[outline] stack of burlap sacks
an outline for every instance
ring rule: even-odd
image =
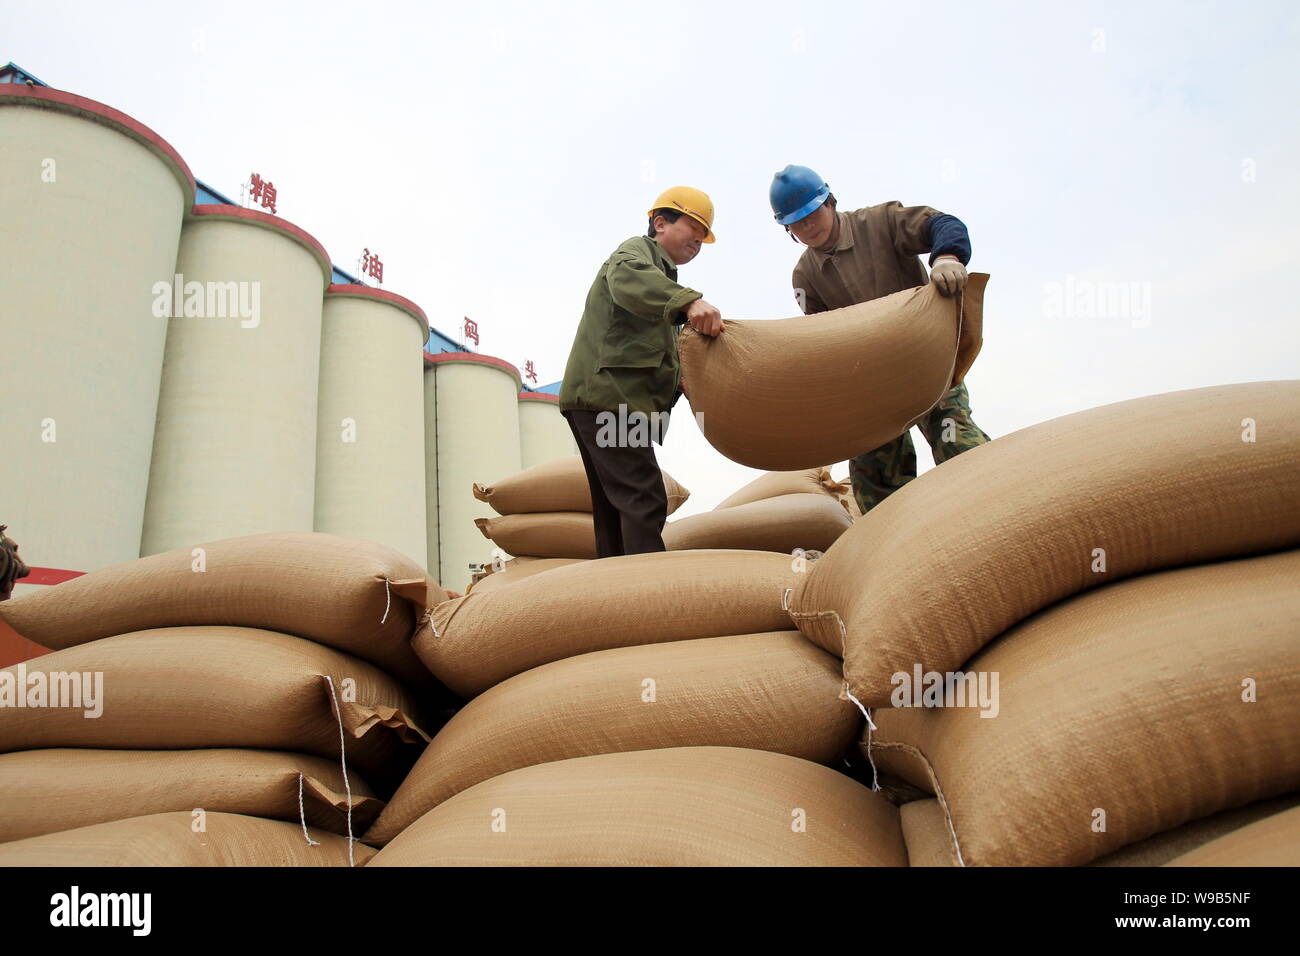
[[[834,863],[903,862],[901,836],[888,801],[825,765],[839,762],[863,723],[855,707],[839,697],[840,662],[793,631],[781,598],[800,576],[800,562],[790,556],[756,551],[708,550],[625,556],[559,568],[439,605],[412,644],[423,662],[468,703],[439,733],[364,840],[383,849],[370,865],[473,863],[650,864]],[[805,815],[817,821],[809,833],[797,828]],[[882,826],[893,838],[873,836]]]
[[[871,711],[875,726],[861,741],[880,772],[901,781],[898,791],[934,797],[904,803],[902,817],[912,860],[978,865],[1077,865],[1092,862],[1157,862],[1229,825],[1300,802],[1300,587],[1300,382],[1263,382],[1157,395],[1069,415],[998,439],[930,471],[878,506],[818,562],[790,597],[790,611],[804,636],[843,659],[847,689]],[[921,672],[999,675],[997,716],[985,719],[977,706],[903,707],[907,676]],[[1292,815],[1290,852],[1295,863],[1300,835]],[[1132,845],[1163,833],[1143,849]]]
[[[860,512],[847,484],[833,479],[825,467],[766,473],[743,487],[720,503],[711,511],[666,523],[663,535],[667,550],[710,549],[727,548],[775,551],[789,554],[796,550],[824,552],[846,531]]]
[[[789,554],[796,550],[825,551],[861,513],[847,483],[834,480],[825,467],[764,474],[728,497],[711,511],[665,523],[662,537],[669,551],[709,549],[774,551]],[[476,525],[502,552],[516,557],[485,566],[486,577],[475,582],[474,587],[495,587],[539,572],[596,557],[589,485],[579,457],[575,456],[542,463],[489,485],[474,484],[474,496],[492,506],[502,517],[476,519]],[[689,492],[665,471],[664,478],[670,516],[689,496]]]
[[[542,559],[556,562],[595,559],[596,552],[590,488],[580,456],[574,455],[543,462],[489,485],[473,484],[473,495],[490,506],[501,517],[476,519],[475,524],[500,550],[516,558],[515,569]],[[665,472],[663,477],[670,515],[689,498],[690,493]]]
[[[929,286],[819,317],[733,324],[714,341],[683,331],[682,356],[707,438],[727,456],[768,473],[709,513],[670,523],[664,534],[678,550],[592,561],[590,501],[578,458],[479,492],[503,516],[484,528],[504,551],[573,563],[496,572],[451,601],[424,572],[378,546],[320,535],[267,535],[206,545],[207,572],[196,573],[188,549],[133,562],[0,605],[0,618],[55,653],[39,659],[42,670],[104,671],[104,715],[89,720],[76,710],[0,707],[0,864],[172,864],[1011,865],[1300,863],[1300,382],[1258,382],[1151,396],[1063,417],[993,440],[919,477],[854,522],[846,490],[819,467],[882,444],[932,407],[979,350],[978,300],[986,277],[974,275],[965,300],[944,300]],[[516,527],[566,521],[589,550],[534,544]],[[444,691],[460,705],[438,730]],[[802,516],[773,532],[766,516]]]
[[[116,565],[0,604],[0,621],[54,652],[0,671],[0,865],[345,865],[364,862],[375,851],[348,840],[370,826],[436,729],[441,710],[454,701],[412,654],[409,637],[446,593],[418,565],[391,549],[366,541],[316,533],[283,533],[226,539]]]
[[[439,605],[413,643],[420,660],[469,703],[442,729],[364,838],[381,851],[368,865],[581,864],[1037,865],[1300,862],[1300,801],[1300,652],[1300,469],[1300,383],[1274,382],[1194,390],[1120,403],[1036,425],[969,452],[914,481],[855,523],[816,561],[757,551],[695,550],[616,558],[555,569]],[[998,674],[994,706],[902,706],[900,675]],[[841,772],[850,735],[871,764],[866,775]]]
[[[500,864],[675,865],[1233,865],[1300,863],[1300,588],[1300,382],[1266,382],[1159,395],[1077,413],[1004,436],[921,476],[854,523],[818,558],[756,550],[699,549],[576,562],[439,602],[434,583],[407,567],[377,564],[363,576],[322,548],[244,555],[238,588],[189,571],[189,552],[158,556],[81,578],[93,615],[61,584],[39,609],[28,596],[0,607],[10,625],[59,651],[40,660],[44,670],[105,670],[105,715],[0,709],[0,794],[7,811],[0,863],[344,864],[351,858],[370,866]],[[998,675],[993,701],[912,700],[899,677],[934,674]],[[464,703],[425,746],[420,713],[433,698],[415,658]],[[289,572],[315,575],[309,603],[264,583]],[[357,702],[332,703],[346,676],[356,679]],[[342,837],[348,807],[364,846]],[[334,765],[343,733],[350,779]],[[206,810],[206,834],[191,831],[195,808]],[[157,610],[164,594],[179,596],[170,616]]]

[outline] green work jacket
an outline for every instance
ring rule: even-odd
[[[560,410],[618,411],[620,405],[626,406],[627,413],[638,412],[648,415],[669,411],[679,396],[680,362],[677,345],[678,326],[685,321],[683,310],[703,294],[678,284],[676,267],[657,242],[645,235],[627,240],[602,264],[590,289],[569,356],[559,396]]]

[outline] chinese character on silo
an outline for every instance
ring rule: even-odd
[[[480,345],[477,322],[466,317],[464,319],[464,336],[467,341],[472,340],[476,345]]]
[[[531,379],[536,385],[538,378],[534,368],[534,362],[530,359],[525,361],[525,377]]]
[[[362,269],[363,274],[373,276],[380,285],[383,280],[383,265],[377,254],[372,254],[367,247],[363,252]]]
[[[250,181],[252,199],[256,200],[260,205],[274,213],[276,212],[276,202],[277,190],[271,181],[265,181],[256,173],[252,173]]]

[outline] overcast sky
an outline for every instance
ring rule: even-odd
[[[890,200],[933,206],[964,219],[973,238],[972,270],[989,272],[984,350],[967,379],[976,421],[994,437],[1072,411],[1146,394],[1222,383],[1300,377],[1297,274],[1300,5],[1293,2],[1177,3],[780,3],[240,3],[4,3],[0,7],[0,63],[11,59],[50,84],[114,106],[154,129],[180,152],[198,178],[233,197],[253,169],[277,184],[280,215],[318,237],[338,265],[352,270],[364,245],[383,257],[386,288],[419,302],[434,325],[457,338],[462,315],[480,322],[481,350],[520,365],[532,358],[544,383],[560,379],[587,290],[599,265],[619,242],[644,230],[646,208],[664,187],[688,183],[713,195],[718,239],[679,275],[732,318],[779,318],[796,314],[788,277],[799,250],[772,220],[766,193],[773,173],[788,163],[811,165],[831,183],[843,210]],[[660,463],[696,494],[678,515],[708,509],[755,474],[713,452],[685,413],[670,429]],[[1083,283],[1101,283],[1130,307],[1089,316]],[[916,432],[922,471],[930,458]]]

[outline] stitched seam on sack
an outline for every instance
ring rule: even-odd
[[[471,595],[466,594],[458,599],[452,599],[458,602],[456,607],[452,610],[446,621],[446,625],[450,625],[455,616],[460,612]],[[445,632],[445,626],[443,632],[439,631],[432,617],[433,609],[429,609],[429,624],[435,638],[441,638]]]
[[[847,629],[838,612],[833,610],[828,611],[802,612],[787,608],[787,613],[797,625],[799,618],[833,617],[838,625],[841,641],[841,656],[847,653]]]
[[[966,867],[961,853],[950,809],[938,779],[926,755],[913,745],[900,742],[871,742],[868,748],[895,749],[901,750],[919,758],[925,766],[933,788],[944,814],[949,836],[950,857],[956,866]]]
[[[426,608],[423,613],[417,620],[414,628],[408,640],[413,641],[424,628],[427,624],[433,630],[435,638],[438,636],[437,632],[432,623],[432,608]]]

